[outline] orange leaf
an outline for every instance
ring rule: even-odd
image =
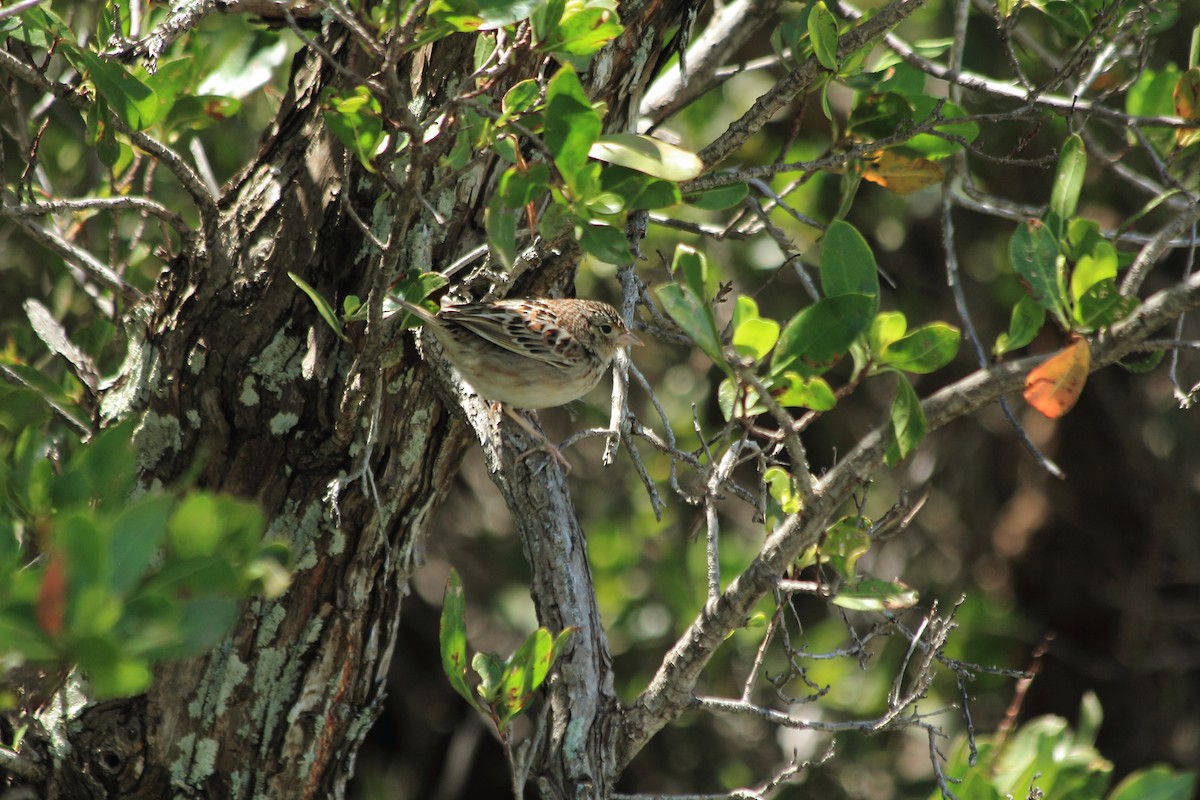
[[[941,167],[936,163],[927,159],[907,156],[892,151],[884,150],[872,160],[866,163],[863,178],[898,194],[908,194],[943,181],[944,176]]]
[[[52,635],[57,635],[62,631],[66,608],[67,594],[67,586],[64,554],[57,550],[51,553],[42,581],[35,607],[35,615],[38,623],[44,631]]]
[[[1057,419],[1063,416],[1074,406],[1082,391],[1090,370],[1090,348],[1085,339],[1078,338],[1060,352],[1052,356],[1030,371],[1026,379],[1024,397],[1027,403],[1050,419]]]

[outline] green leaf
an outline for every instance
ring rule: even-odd
[[[167,521],[174,498],[166,493],[148,496],[132,503],[122,510],[114,522],[112,537],[108,545],[108,559],[112,566],[108,586],[115,592],[125,592],[132,588],[142,577],[158,552],[167,529]]]
[[[518,82],[507,91],[502,100],[502,119],[510,118],[525,113],[535,106],[540,96],[540,87],[535,79],[527,79]]]
[[[918,397],[908,380],[902,374],[897,380],[897,392],[890,408],[889,419],[888,441],[884,461],[889,466],[894,466],[908,456],[919,444],[927,431],[927,422]]]
[[[827,297],[853,294],[870,296],[878,304],[879,287],[876,261],[870,247],[863,236],[851,224],[838,220],[830,224],[823,237],[819,265],[822,289]]]
[[[322,99],[328,109],[322,113],[328,129],[356,156],[361,164],[370,172],[375,172],[373,161],[384,141],[383,121],[381,107],[378,101],[365,86],[359,85],[349,95],[338,95],[330,91],[323,92]]]
[[[697,297],[706,299],[712,294],[716,287],[715,274],[710,272],[707,259],[703,253],[689,245],[680,243],[676,246],[670,267],[670,273],[676,281],[682,279],[684,284],[690,288]]]
[[[559,172],[569,187],[576,188],[577,173],[583,170],[588,158],[588,152],[600,133],[602,126],[601,117],[592,107],[573,69],[564,66],[550,80],[547,86],[544,141],[553,158]]]
[[[1105,280],[1115,280],[1118,273],[1118,254],[1112,244],[1102,239],[1091,241],[1091,248],[1079,256],[1072,271],[1070,281],[1070,292],[1073,303],[1077,304],[1082,296],[1092,287]]]
[[[698,177],[704,170],[704,163],[692,152],[649,136],[637,134],[612,134],[598,137],[590,147],[589,154],[592,158],[609,163],[622,166],[669,181],[683,181]]]
[[[1125,111],[1132,116],[1170,116],[1175,114],[1174,91],[1180,79],[1180,70],[1172,64],[1161,70],[1145,69],[1126,93]],[[1176,139],[1174,131],[1170,129],[1151,128],[1145,132],[1150,142],[1161,157],[1167,157],[1174,150]],[[1128,138],[1131,143],[1136,141],[1131,133]]]
[[[823,2],[819,1],[810,8],[807,24],[808,31],[815,55],[822,67],[832,72],[836,72],[839,66],[837,54],[838,42],[838,32],[837,21]]]
[[[485,212],[485,226],[487,231],[489,248],[497,263],[506,269],[511,267],[516,257],[516,236],[517,216],[514,210],[506,207],[504,200],[499,194],[494,194]]]
[[[439,635],[441,659],[443,670],[452,687],[473,707],[478,707],[474,694],[470,689],[466,681],[467,669],[465,619],[465,594],[458,573],[451,568],[444,593]]]
[[[894,92],[880,92],[860,95],[847,120],[848,132],[863,139],[876,139],[889,136],[911,125],[913,121],[914,111],[912,104],[903,96]]]
[[[1034,339],[1044,324],[1046,309],[1028,295],[1023,295],[1013,307],[1008,332],[999,335],[993,348],[993,354],[998,357],[1026,346]]]
[[[1077,3],[1064,0],[1049,0],[1042,5],[1041,9],[1056,30],[1061,34],[1069,39],[1086,39],[1091,33],[1091,24],[1083,9]]]
[[[884,311],[876,314],[868,333],[868,341],[871,351],[878,354],[884,351],[888,346],[902,338],[907,330],[907,321],[905,316],[902,312],[894,311]]]
[[[727,372],[732,372],[724,359],[720,338],[711,309],[708,304],[698,297],[690,286],[673,283],[658,287],[656,294],[665,311],[694,343],[716,364]]]
[[[856,337],[868,328],[874,316],[877,297],[861,294],[843,294],[822,299],[799,312],[782,330],[771,364],[771,375],[779,375],[790,369],[796,371],[803,377],[812,377],[827,371],[845,354]]]
[[[518,209],[538,198],[548,190],[550,181],[549,165],[543,162],[530,164],[524,168],[513,166],[506,169],[502,174],[497,186],[497,193],[506,209]]]
[[[866,529],[866,521],[859,517],[843,517],[826,530],[823,544],[819,548],[820,561],[829,565],[844,581],[853,581],[856,577],[856,565],[858,560],[869,551],[871,542]]]
[[[206,492],[198,491],[190,494],[178,505],[166,526],[173,553],[180,558],[198,558],[216,556],[225,532],[216,496]]]
[[[478,696],[488,705],[494,707],[499,700],[500,687],[505,668],[504,662],[495,654],[488,652],[477,652],[472,659],[471,667],[479,677],[480,683],[477,689]]]
[[[940,111],[942,117],[946,122],[935,126],[935,130],[969,143],[975,140],[979,133],[979,125],[972,121],[954,122],[955,118],[966,116],[966,112],[962,107],[950,102],[942,102],[940,98],[929,95],[915,95],[908,98],[914,109],[913,116],[916,124],[922,124],[931,117],[941,102]],[[930,159],[941,159],[963,150],[960,142],[929,133],[921,133],[905,142],[905,146]]]
[[[1080,298],[1074,309],[1073,315],[1081,330],[1093,330],[1110,325],[1130,315],[1139,305],[1139,300],[1135,297],[1121,295],[1114,279],[1106,279],[1091,285]]]
[[[919,596],[916,590],[900,582],[890,582],[872,578],[860,578],[842,587],[832,599],[833,604],[850,610],[865,611],[893,611],[909,608],[917,604]]]
[[[829,411],[836,405],[836,398],[828,383],[821,377],[802,378],[797,372],[787,371],[775,378],[770,393],[781,406],[790,407],[806,408],[816,411]]]
[[[606,263],[619,265],[629,263],[633,258],[623,231],[604,223],[594,222],[589,224],[578,226],[577,231],[582,249],[587,253]]]
[[[741,204],[748,195],[748,185],[743,183],[737,183],[719,187],[695,194],[691,194],[684,197],[684,201],[700,209],[707,210],[724,210]]]
[[[596,6],[586,7],[574,12],[575,4],[567,4],[563,17],[557,27],[556,35],[548,36],[541,49],[582,59],[593,55],[624,30],[614,9]]]
[[[882,363],[903,371],[920,374],[930,373],[949,363],[957,353],[961,333],[957,327],[944,322],[935,322],[920,327],[884,348],[878,355]]]
[[[802,508],[802,499],[797,489],[795,478],[783,468],[776,466],[771,466],[763,473],[763,480],[771,497],[776,501],[783,513],[790,515],[799,512]]]
[[[532,700],[534,694],[545,678],[552,662],[554,641],[546,628],[537,628],[522,644],[509,660],[502,675],[496,705],[496,710],[501,730],[527,707]]]
[[[480,30],[494,30],[527,18],[540,4],[540,0],[478,0],[479,16],[484,20],[484,24],[480,26]]]
[[[1196,772],[1177,771],[1165,765],[1159,765],[1135,771],[1124,778],[1106,800],[1189,800],[1196,795]]]
[[[69,44],[69,40],[60,43],[60,52],[79,71],[89,77],[95,85],[98,93],[103,96],[112,112],[135,132],[145,130],[158,120],[160,112],[159,99],[152,89],[119,64],[108,61],[86,49]]]
[[[1064,303],[1059,288],[1060,253],[1057,241],[1046,225],[1039,220],[1031,219],[1019,226],[1012,235],[1009,250],[1011,263],[1015,271],[1025,282],[1034,300],[1053,314],[1067,327],[1063,307]]]
[[[1049,208],[1059,219],[1065,221],[1073,217],[1077,209],[1087,165],[1087,154],[1082,138],[1077,134],[1073,134],[1066,139],[1061,149],[1052,190]]]
[[[732,343],[736,351],[757,361],[762,359],[771,351],[779,337],[780,327],[776,321],[759,317],[757,304],[752,298],[743,295],[738,297],[733,318],[733,330]]]
[[[312,301],[321,317],[338,336],[342,341],[349,341],[348,337],[342,332],[341,325],[333,308],[314,288],[296,274],[289,271],[288,276]]]

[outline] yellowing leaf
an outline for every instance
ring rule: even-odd
[[[944,174],[939,164],[924,158],[907,156],[891,151],[882,151],[871,161],[867,163],[862,178],[903,196],[939,183],[943,180]]]
[[[1083,389],[1090,370],[1090,349],[1086,340],[1078,338],[1060,352],[1054,355],[1030,371],[1025,382],[1024,398],[1031,406],[1050,419],[1058,419],[1067,413],[1076,403]]]

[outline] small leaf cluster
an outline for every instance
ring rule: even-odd
[[[545,627],[535,630],[510,657],[505,659],[494,653],[478,651],[470,661],[470,669],[476,674],[477,684],[473,692],[469,681],[465,619],[465,594],[458,573],[452,569],[445,589],[440,626],[440,646],[443,669],[452,687],[474,708],[489,715],[499,732],[503,733],[514,719],[528,708],[536,692],[545,681],[557,658],[566,648],[575,629],[567,627],[555,637]]]
[[[1009,330],[999,336],[993,348],[994,355],[1000,356],[1029,344],[1041,329],[1048,313],[1064,331],[1090,332],[1123,319],[1137,308],[1138,299],[1120,294],[1116,280],[1123,259],[1113,244],[1104,238],[1097,222],[1075,216],[1086,168],[1086,153],[1082,139],[1073,134],[1065,142],[1060,155],[1049,206],[1043,218],[1028,220],[1017,227],[1010,240],[1009,253],[1011,265],[1029,292],[1013,307]]]
[[[63,673],[76,665],[87,678],[93,697],[133,695],[149,687],[153,663],[198,654],[220,641],[232,629],[242,599],[254,593],[277,597],[289,584],[287,547],[263,541],[264,519],[258,505],[215,493],[157,488],[138,490],[132,422],[109,428],[81,446],[55,440],[41,433],[46,408],[33,390],[0,388],[0,569],[0,662],[10,667],[24,662]]]
[[[976,740],[977,753],[973,751],[965,735],[956,741],[943,771],[952,778],[962,775],[962,780],[953,785],[953,794],[960,800],[1000,800],[1005,797],[1048,797],[1084,800],[1103,797],[1107,800],[1188,800],[1194,796],[1197,775],[1158,765],[1132,772],[1110,791],[1113,766],[1094,746],[1102,719],[1102,711],[1096,695],[1088,691],[1082,699],[1078,729],[1074,731],[1064,718],[1048,715],[1029,720],[1005,736],[982,737]],[[945,796],[936,791],[929,800]]]
[[[808,547],[795,562],[794,567],[797,571],[818,565],[823,567],[822,574],[833,577],[829,584],[832,591],[831,603],[843,608],[860,611],[890,611],[913,607],[919,601],[918,591],[899,581],[887,581],[858,573],[857,563],[870,549],[872,542],[870,534],[872,523],[868,518],[858,515],[842,517],[825,531],[819,542]],[[773,500],[783,485],[781,478],[779,468],[771,467],[767,476],[770,493]]]
[[[648,136],[633,134],[602,135],[604,109],[591,104],[572,66],[561,67],[546,83],[544,93],[532,78],[514,85],[503,97],[501,118],[494,124],[481,125],[483,138],[508,165],[486,210],[489,247],[501,263],[510,266],[516,255],[518,223],[523,217],[529,230],[553,239],[568,229],[587,254],[607,263],[625,263],[633,259],[623,232],[627,212],[663,208],[681,202],[677,182],[698,176],[703,166],[694,154]],[[528,158],[523,154],[518,129],[540,137],[541,150]],[[552,201],[539,218],[538,202],[547,197]]]
[[[898,311],[879,311],[880,293],[875,256],[863,236],[851,224],[837,220],[825,230],[819,262],[822,296],[783,324],[761,316],[755,302],[746,296],[737,298],[728,343],[717,326],[712,305],[713,281],[703,254],[683,245],[677,248],[672,265],[673,282],[658,288],[656,293],[665,310],[696,345],[727,373],[717,392],[725,419],[758,415],[767,410],[756,389],[740,378],[737,365],[754,367],[757,379],[778,406],[824,412],[833,408],[838,397],[823,376],[849,354],[854,362],[850,386],[867,377],[889,372],[898,376],[898,390],[890,411],[889,463],[897,463],[916,447],[927,429],[918,398],[904,373],[923,374],[939,369],[955,357],[961,335],[956,327],[939,321],[909,331],[906,317]]]

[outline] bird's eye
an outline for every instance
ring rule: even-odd
[[[603,335],[608,336],[612,334],[614,330],[614,326],[611,324],[606,322],[602,322],[599,326],[600,331]]]

